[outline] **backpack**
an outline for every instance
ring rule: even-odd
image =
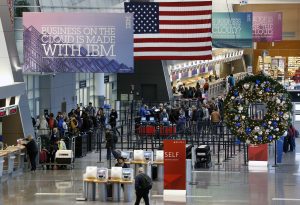
[[[146,174],[142,174],[142,178],[141,189],[144,190],[151,190],[152,188],[152,182],[151,178],[147,175]]]

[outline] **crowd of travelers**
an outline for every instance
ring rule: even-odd
[[[157,106],[150,108],[145,104],[142,105],[139,110],[139,117],[137,121],[141,124],[147,122],[151,122],[150,118],[154,119],[155,123],[163,124],[167,126],[170,125],[176,125],[176,129],[177,133],[181,133],[185,131],[187,127],[197,127],[197,131],[200,131],[202,126],[200,125],[202,124],[210,122],[213,124],[218,124],[223,121],[224,113],[224,100],[222,96],[218,96],[217,98],[212,98],[208,100],[202,97],[195,100],[193,105],[184,102],[176,105],[172,105],[169,103],[161,103]]]
[[[95,127],[96,128],[102,128],[108,131],[112,130],[117,133],[120,134],[116,127],[117,125],[118,114],[115,109],[111,109],[111,110],[107,118],[104,108],[100,108],[97,110],[90,101],[88,106],[84,108],[79,106],[78,105],[76,109],[72,109],[69,113],[58,112],[56,116],[52,113],[39,116],[36,119],[32,117],[32,123],[36,131],[36,133],[39,137],[48,139],[48,144],[42,147],[40,155],[40,162],[54,163],[55,157],[57,150],[65,150],[68,148],[65,142],[66,136],[72,136],[93,131]],[[109,144],[110,139],[107,139],[107,144]]]

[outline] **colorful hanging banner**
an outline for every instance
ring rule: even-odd
[[[224,13],[212,13],[212,27],[213,47],[218,48],[252,48],[252,13],[247,13],[249,12],[243,13],[228,12]]]
[[[114,73],[133,73],[133,15],[128,13],[127,14],[117,13],[68,13],[26,12],[23,15],[24,37],[24,59],[23,72],[71,72]]]
[[[186,141],[184,140],[164,140],[164,189],[167,190],[186,190]]]
[[[254,12],[253,15],[253,41],[258,42],[268,42],[281,41],[282,39],[282,13],[280,12]]]

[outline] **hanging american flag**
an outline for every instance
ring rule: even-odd
[[[125,3],[125,12],[134,13],[134,56],[135,60],[208,60],[212,58],[211,18],[212,10],[212,0],[200,0],[195,2],[149,2],[145,3],[135,2]]]

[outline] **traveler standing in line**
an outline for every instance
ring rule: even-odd
[[[289,150],[289,152],[293,152],[295,149],[295,134],[296,132],[294,127],[291,123],[288,129],[288,135],[287,135],[289,147],[290,147]]]
[[[209,85],[208,81],[206,81],[203,87],[205,95],[206,94],[207,94],[209,89]]]
[[[149,192],[152,188],[152,181],[150,177],[146,174],[144,173],[144,169],[145,168],[141,167],[138,169],[138,173],[139,173],[135,178],[135,184],[136,196],[136,200],[135,205],[139,205],[142,198],[144,199],[145,205],[150,205],[149,200]]]
[[[219,113],[215,108],[211,114],[211,121],[213,125],[215,125],[219,123],[220,123],[221,119],[221,117]]]
[[[111,155],[112,151],[114,148],[114,138],[113,140],[114,135],[113,134],[109,128],[107,128],[105,134],[106,147],[107,151],[107,160],[110,160],[111,159]]]
[[[120,136],[120,132],[116,129],[118,128],[116,128],[118,115],[115,109],[112,109],[109,117],[109,123],[111,127],[111,129],[115,132],[117,132]]]
[[[95,116],[96,115],[96,111],[94,107],[92,106],[92,102],[89,102],[89,105],[86,109],[87,114],[91,117]]]
[[[206,82],[203,76],[202,76],[200,80],[198,82],[200,86],[201,89],[203,89],[205,82]]]
[[[25,145],[27,149],[27,153],[28,153],[31,165],[31,171],[35,171],[36,169],[36,158],[38,154],[38,147],[35,141],[32,136],[33,135],[29,135],[27,138],[28,143]]]
[[[54,114],[52,113],[51,112],[49,116],[48,125],[51,133],[53,130],[53,129],[57,127],[57,121],[54,117]]]
[[[39,128],[38,132],[39,136],[47,136],[49,135],[48,124],[48,123],[44,115],[42,115],[41,117],[40,115],[39,125],[38,130]]]

